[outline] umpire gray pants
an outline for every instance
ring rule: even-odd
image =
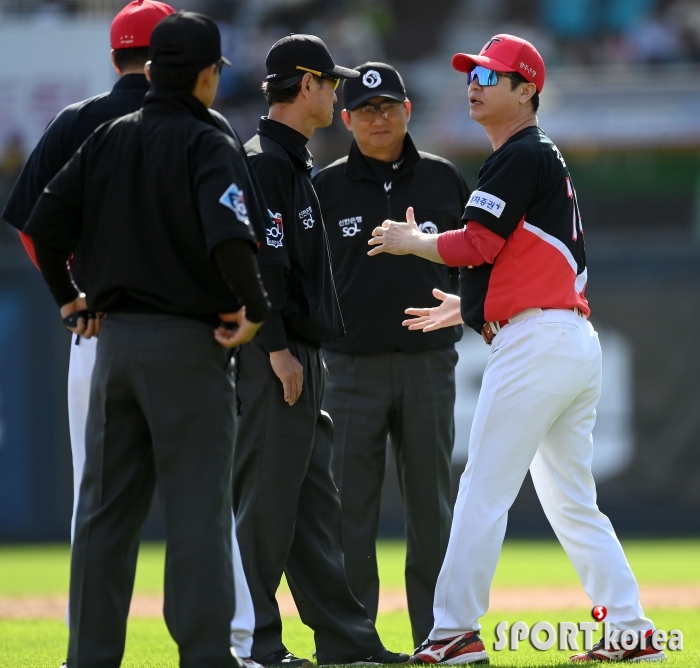
[[[234,507],[238,539],[245,571],[254,604],[256,622],[252,656],[256,661],[285,648],[282,642],[282,624],[275,595],[284,571],[303,623],[314,629],[318,663],[349,663],[371,656],[382,649],[382,644],[366,612],[351,592],[345,574],[344,565],[340,499],[332,477],[333,425],[329,416],[321,408],[327,373],[320,351],[290,342],[289,348],[303,366],[304,380],[302,394],[292,407],[284,401],[282,384],[272,370],[268,356],[257,337],[238,352],[237,385],[240,413],[234,458]]]
[[[398,352],[365,356],[355,356],[323,351],[329,370],[329,381],[323,405],[332,417],[335,425],[334,477],[341,495],[346,572],[352,590],[374,620],[378,609],[379,585],[376,556],[376,545],[381,493],[385,470],[387,437],[391,440],[404,507],[407,542],[407,555],[405,573],[408,604],[414,643],[416,647],[427,638],[433,626],[433,599],[435,586],[447,547],[451,523],[451,458],[454,440],[455,367],[458,356],[453,347],[411,354]]]
[[[164,614],[169,631],[179,647],[181,668],[233,668],[238,665],[230,652],[230,624],[235,608],[231,552],[232,513],[230,505],[233,444],[235,436],[234,389],[229,352],[214,341],[212,327],[191,319],[162,315],[134,314],[109,314],[102,323],[92,381],[86,432],[86,460],[80,491],[71,563],[68,668],[117,668],[121,663],[136,566],[140,532],[157,485],[166,532],[165,595]]]

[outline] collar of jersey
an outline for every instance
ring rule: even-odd
[[[273,120],[266,117],[261,117],[258,127],[258,133],[272,139],[281,145],[287,152],[293,160],[297,167],[305,170],[311,172],[313,168],[313,156],[306,146],[308,139],[307,137],[285,124]]]
[[[529,126],[519,131],[507,139],[506,141],[496,152],[513,143],[529,135],[538,136],[538,137],[542,136],[546,137],[546,133],[538,126]]]
[[[377,176],[370,166],[358,147],[356,142],[353,140],[349,153],[344,172],[347,177],[353,179],[360,179],[377,181]],[[420,160],[420,156],[415,146],[409,133],[406,133],[404,141],[403,162],[400,166],[400,170],[396,172],[397,176],[411,171]]]
[[[133,73],[121,76],[114,85],[112,90],[143,89],[145,94],[149,89],[150,85],[144,74]]]
[[[202,121],[219,129],[221,129],[212,116],[206,106],[190,93],[183,91],[174,91],[154,89],[152,87],[146,95],[143,109],[145,114],[189,114]]]

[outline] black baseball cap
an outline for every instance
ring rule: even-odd
[[[345,81],[343,85],[343,91],[344,108],[348,110],[356,109],[369,99],[376,97],[382,97],[404,102],[407,98],[404,83],[400,75],[395,68],[387,64],[379,62],[368,62],[355,68],[358,73],[358,78]]]
[[[207,16],[189,11],[181,11],[167,16],[158,23],[152,32],[149,50],[149,57],[153,65],[182,66],[199,67],[204,68],[219,61],[231,66],[231,62],[222,56],[220,32],[215,23]]]
[[[293,33],[275,42],[268,53],[265,61],[267,70],[266,82],[273,86],[298,76],[302,76],[309,71],[313,73],[319,72],[332,77],[346,79],[356,78],[360,76],[357,71],[335,65],[331,55],[325,43],[319,38],[313,35]]]

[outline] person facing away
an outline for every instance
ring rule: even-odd
[[[144,73],[152,30],[159,21],[176,10],[156,0],[132,0],[117,13],[110,26],[111,61],[119,77],[111,91],[68,106],[56,115],[31,154],[14,186],[2,218],[19,230],[20,239],[36,265],[36,259],[31,239],[21,231],[44,188],[94,130],[103,123],[136,111],[141,107],[150,85]],[[85,431],[89,401],[90,382],[95,362],[97,337],[86,338],[73,333],[70,349],[67,384],[69,429],[73,470],[73,512],[71,522],[71,542],[74,533],[80,487],[85,459]],[[254,623],[252,605],[241,563],[240,554],[234,532],[233,538],[234,576],[236,580],[237,598],[236,614],[231,623],[231,642],[239,656],[245,660],[250,656]],[[240,140],[225,118],[211,108],[210,113],[218,125],[241,146]],[[73,278],[79,286],[82,281],[82,264],[78,248],[71,261]],[[248,199],[248,209],[259,208],[261,197],[254,188]],[[254,221],[261,218],[256,214]]]
[[[136,566],[139,533],[157,486],[166,527],[165,619],[179,650],[181,667],[240,665],[228,642],[236,604],[232,559],[231,473],[235,424],[233,375],[230,370],[231,348],[251,340],[269,309],[254,257],[257,246],[255,228],[266,224],[250,217],[263,215],[245,204],[253,189],[244,157],[234,139],[224,134],[208,110],[214,99],[223,65],[218,28],[208,17],[183,11],[166,17],[153,30],[146,73],[154,85],[140,110],[99,127],[47,186],[23,231],[34,241],[39,266],[71,330],[88,339],[99,333],[86,431],[86,462],[81,485],[71,563],[69,668],[119,665],[123,654],[127,619]],[[83,260],[82,287],[87,294],[79,293],[66,266],[66,257],[79,248]]]

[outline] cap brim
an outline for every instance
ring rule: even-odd
[[[325,73],[339,78],[348,79],[352,79],[360,77],[361,73],[356,70],[342,67],[336,65],[333,69]]]
[[[499,72],[514,72],[516,69],[497,60],[486,56],[459,53],[454,55],[451,62],[454,69],[460,72],[467,73],[471,72],[476,66],[481,66]]]
[[[406,101],[407,97],[400,94],[395,91],[389,90],[380,90],[372,90],[368,91],[346,103],[346,109],[352,111],[356,109],[369,99],[376,97],[386,98],[402,102]]]

